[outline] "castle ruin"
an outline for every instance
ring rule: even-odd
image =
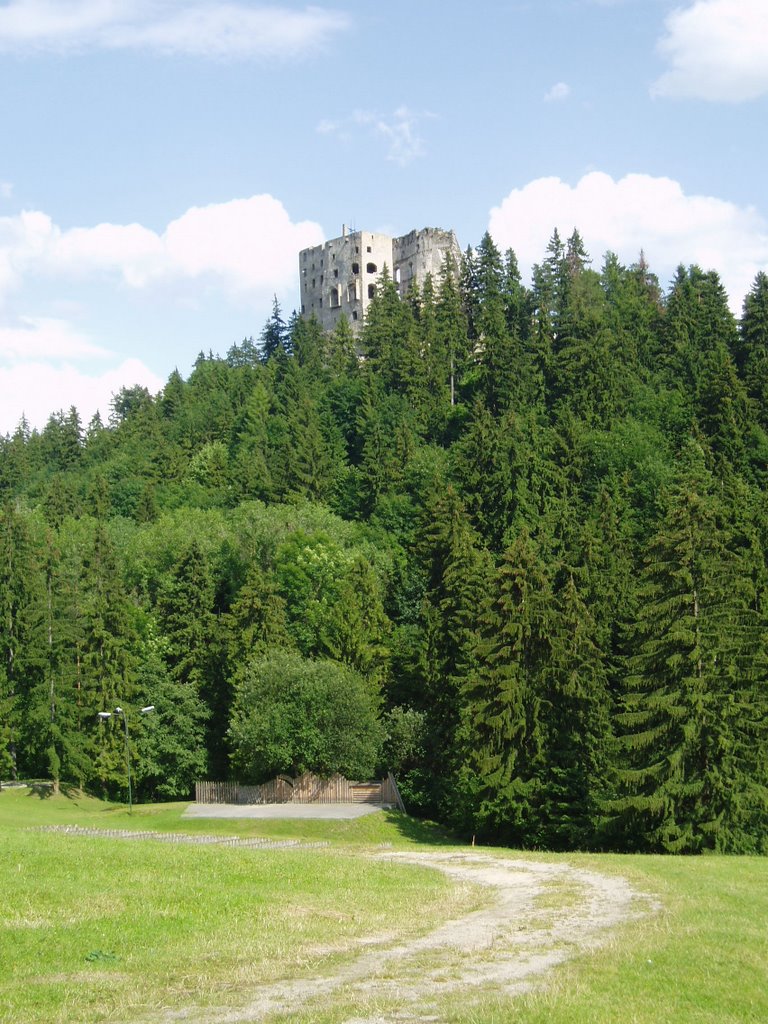
[[[355,334],[362,327],[368,306],[376,291],[376,282],[386,265],[403,298],[414,284],[422,285],[428,273],[437,279],[446,255],[450,255],[458,265],[461,254],[454,232],[433,228],[412,231],[396,239],[384,234],[359,231],[348,232],[345,225],[340,237],[301,251],[299,255],[301,310],[303,316],[310,317],[314,314],[325,331],[333,330],[342,314],[346,315]]]

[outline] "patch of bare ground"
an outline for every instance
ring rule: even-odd
[[[304,1019],[311,1019],[311,1010],[321,1013],[334,994],[346,1005],[389,1007],[387,1011],[349,1017],[344,1024],[397,1024],[440,1020],[437,1003],[442,996],[487,987],[507,996],[526,991],[552,968],[579,953],[604,943],[617,925],[656,909],[651,900],[633,890],[625,879],[575,867],[565,862],[540,862],[510,859],[481,853],[418,852],[379,855],[393,863],[423,865],[440,870],[458,883],[485,887],[492,896],[487,906],[441,925],[424,936],[401,941],[388,936],[371,936],[359,941],[357,951],[331,973],[262,985],[242,1008],[217,1011],[184,1011],[167,1015],[165,1021],[184,1020],[198,1024],[241,1024],[286,1018],[301,1012]]]

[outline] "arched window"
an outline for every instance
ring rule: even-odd
[[[375,296],[375,285],[369,283],[368,288],[368,298],[372,300]]]
[[[377,267],[375,263],[369,262],[366,267],[366,272],[369,274],[377,274]]]
[[[359,274],[360,270],[360,268],[359,263],[355,262],[352,265],[352,273],[355,275]]]
[[[330,295],[330,304],[331,308],[337,308],[340,306],[339,289],[336,287],[332,287]]]

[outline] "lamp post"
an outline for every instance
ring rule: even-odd
[[[125,752],[127,777],[128,795],[128,813],[132,816],[132,791],[131,772],[130,749],[129,732],[127,716],[125,710],[118,705],[113,712],[104,711],[98,712],[98,717],[104,721],[112,717],[113,714],[122,717],[124,725],[125,741]],[[140,709],[140,713],[147,714],[154,712],[154,705],[148,705]]]

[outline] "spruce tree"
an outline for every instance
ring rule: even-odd
[[[461,382],[470,364],[471,356],[471,345],[469,337],[469,328],[462,302],[458,281],[458,270],[451,258],[446,255],[441,270],[434,314],[435,318],[435,347],[437,356],[435,362],[443,358],[449,392],[449,402],[452,409],[459,400]]]
[[[494,586],[482,608],[479,625],[480,637],[475,653],[478,665],[467,675],[462,692],[461,767],[459,789],[469,823],[480,835],[516,845],[539,846],[542,836],[540,779],[546,746],[542,711],[550,653],[551,584],[534,542],[524,531],[505,552]]]
[[[599,627],[579,591],[573,572],[569,572],[556,600],[550,637],[551,656],[545,676],[544,699],[542,706],[546,752],[540,771],[541,803],[541,841],[548,849],[580,849],[594,846],[600,842],[605,802],[611,791],[610,768],[614,758],[606,654],[601,648]]]
[[[281,308],[276,296],[274,295],[272,311],[262,330],[260,337],[260,356],[262,363],[266,363],[275,358],[279,360],[284,359],[288,353],[289,345],[289,331],[282,314]]]
[[[702,451],[691,444],[686,451],[678,483],[668,497],[664,519],[649,546],[643,576],[631,669],[617,722],[621,733],[618,777],[623,794],[614,807],[628,848],[687,852],[756,849],[763,843],[766,805],[766,659],[763,616],[756,604],[753,584],[742,555],[731,546],[725,509],[718,502],[716,486],[704,463]]]
[[[737,367],[745,383],[749,396],[756,402],[756,412],[760,422],[764,427],[768,426],[768,274],[759,271],[744,302],[742,316],[739,327],[739,338],[737,348]]]
[[[206,740],[216,743],[215,754],[221,756],[221,746],[226,728],[227,696],[218,677],[219,636],[215,614],[215,591],[213,577],[206,558],[198,542],[193,539],[179,554],[170,570],[160,580],[155,610],[167,673],[173,684],[166,698],[178,704],[179,714],[172,715],[169,727],[186,730],[178,738],[179,743],[202,759],[207,747]],[[195,779],[186,778],[188,791]],[[206,737],[206,723],[211,731]]]

